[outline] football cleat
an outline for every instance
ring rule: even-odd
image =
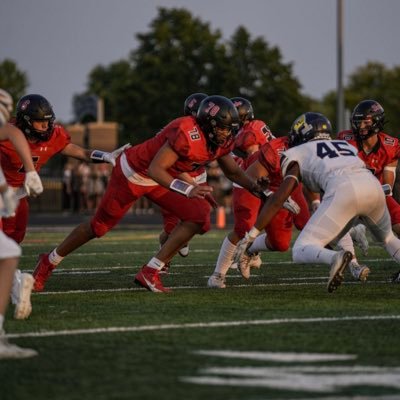
[[[400,282],[400,271],[396,272],[396,273],[392,275],[391,280],[392,283],[396,283],[399,284]]]
[[[11,299],[13,304],[15,304],[14,317],[16,319],[25,319],[29,317],[32,311],[31,298],[31,294],[34,283],[34,279],[32,275],[27,273],[22,273],[18,269],[15,274],[11,294]]]
[[[33,291],[39,292],[44,290],[44,287],[46,282],[55,268],[56,266],[50,263],[49,258],[49,254],[44,253],[39,255],[38,261],[33,274],[35,281],[33,288]]]
[[[160,279],[158,270],[144,265],[135,276],[135,282],[139,285],[150,291],[155,292],[170,292],[170,289],[164,287]]]
[[[329,278],[327,288],[330,293],[336,290],[341,284],[344,279],[344,272],[346,268],[352,259],[352,253],[348,251],[338,251],[334,256],[332,260]]]
[[[181,257],[187,257],[189,254],[189,244],[187,244],[182,247],[181,248],[178,252]]]
[[[20,359],[32,357],[38,355],[38,352],[32,349],[26,348],[22,348],[14,344],[10,344],[5,336],[4,331],[0,331],[0,359]]]
[[[370,270],[367,266],[363,265],[360,265],[353,261],[351,261],[348,266],[350,272],[354,278],[355,279],[364,283],[367,281],[368,276],[370,272]]]
[[[222,289],[226,288],[225,280],[225,276],[219,273],[215,273],[211,275],[208,280],[207,285],[210,288],[217,288]]]

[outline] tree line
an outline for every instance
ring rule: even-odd
[[[293,120],[302,113],[310,110],[326,114],[335,126],[336,106],[336,91],[328,92],[320,101],[302,93],[301,82],[293,75],[293,64],[284,62],[279,48],[272,46],[262,37],[253,38],[244,26],[239,26],[228,40],[223,41],[220,29],[213,30],[207,22],[193,16],[188,10],[181,8],[159,8],[157,17],[151,22],[148,32],[136,34],[138,45],[127,57],[107,65],[97,65],[89,72],[86,92],[76,94],[73,99],[75,106],[87,95],[97,95],[105,100],[105,120],[116,121],[120,124],[120,142],[140,143],[153,135],[172,119],[182,114],[185,97],[194,92],[203,92],[209,94],[222,94],[228,97],[242,96],[250,100],[254,106],[256,118],[264,120],[278,136],[286,134]],[[351,111],[361,99],[372,98],[383,104],[388,121],[385,131],[396,136],[400,126],[400,117],[397,112],[400,101],[400,66],[389,68],[378,62],[371,62],[355,70],[349,77],[345,89],[345,107]],[[0,61],[0,87],[10,90],[15,100],[25,94],[29,83],[27,75],[11,60]]]

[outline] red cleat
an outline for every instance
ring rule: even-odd
[[[135,276],[135,282],[148,290],[154,292],[170,292],[171,290],[164,287],[160,279],[159,275],[159,271],[146,265],[144,265]]]
[[[56,266],[50,263],[49,259],[48,254],[44,253],[39,255],[37,264],[33,273],[33,277],[35,278],[35,282],[33,287],[33,291],[39,292],[43,291],[46,282],[55,268]]]

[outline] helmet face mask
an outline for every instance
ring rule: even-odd
[[[331,140],[332,129],[330,121],[322,114],[318,113],[308,112],[298,117],[294,122],[289,133],[289,147],[293,147],[310,141],[317,140]]]
[[[208,142],[212,148],[224,147],[229,147],[233,142],[234,135],[237,131],[239,126],[239,116],[236,108],[232,102],[226,97],[214,95],[206,97],[201,103],[198,110],[196,118],[197,122],[205,135]]]
[[[373,100],[364,100],[357,105],[354,109],[351,118],[351,122],[352,130],[354,134],[358,140],[365,140],[383,130],[383,128],[385,121],[385,116],[383,107],[377,102]]]
[[[29,140],[38,141],[48,141],[53,133],[55,116],[51,104],[43,96],[35,94],[31,94],[21,98],[18,102],[17,106],[16,121],[17,127],[22,130],[22,131]],[[45,129],[38,129],[34,127],[34,121],[48,121],[47,128]]]
[[[203,93],[193,93],[187,97],[184,103],[184,115],[187,116],[192,116],[196,117],[197,112],[199,107],[202,100],[207,97],[207,94]]]

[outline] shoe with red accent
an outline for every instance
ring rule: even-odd
[[[135,276],[135,282],[146,289],[153,292],[170,292],[171,290],[164,287],[160,279],[158,270],[144,265]]]
[[[33,277],[35,278],[35,282],[33,287],[33,291],[39,292],[43,291],[46,282],[55,268],[56,266],[50,263],[49,258],[49,254],[44,253],[39,255],[37,264],[33,273]]]

